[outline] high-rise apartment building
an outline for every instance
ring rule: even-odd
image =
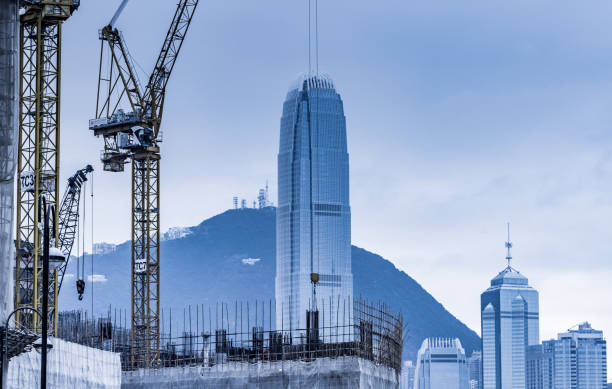
[[[607,367],[606,342],[601,331],[593,330],[589,323],[584,323],[567,332],[559,334],[557,340],[542,341],[542,345],[530,346],[528,351],[527,370],[528,389],[607,389]]]
[[[349,159],[347,149],[346,126],[342,100],[330,78],[316,75],[303,77],[288,93],[283,108],[278,159],[278,204],[276,226],[276,329],[294,330],[306,328],[306,311],[313,307],[313,286],[310,273],[318,273],[319,279],[316,288],[316,305],[319,311],[319,327],[349,324],[352,310],[353,280],[351,265],[351,235],[349,193]]]
[[[433,338],[429,338],[424,340],[418,353],[417,358],[414,382],[414,389],[469,389],[467,361],[464,350],[459,339]]]
[[[399,389],[414,389],[415,367],[412,361],[405,361],[402,366]]]
[[[541,377],[542,386],[541,389],[554,389],[554,349],[555,345],[554,341],[548,340],[550,341],[542,341],[542,352],[541,357],[542,359],[540,363]]]
[[[479,351],[473,351],[472,355],[467,359],[468,367],[469,380],[470,384],[470,389],[482,389],[482,353]]]
[[[589,323],[585,322],[579,325],[577,329],[571,329],[564,333],[559,334],[557,339],[554,343],[554,389],[607,389],[607,366],[606,343],[602,331],[592,329]]]
[[[506,246],[508,250],[507,258],[508,263],[507,267],[491,280],[490,286],[481,296],[481,314],[483,377],[483,389],[525,389],[527,384],[526,373],[528,346],[539,344],[539,321],[538,292],[528,284],[528,279],[516,270],[510,266],[511,257],[510,252],[512,245],[508,239]]]
[[[527,389],[554,389],[554,341],[545,341],[540,345],[528,346],[527,357],[527,365],[526,369]]]

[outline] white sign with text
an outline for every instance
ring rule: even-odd
[[[147,262],[146,258],[139,258],[135,260],[135,264],[134,271],[136,274],[145,274],[147,270]]]
[[[35,179],[34,172],[28,171],[26,171],[21,173],[20,178],[20,189],[22,193],[25,192],[33,192],[35,188]]]

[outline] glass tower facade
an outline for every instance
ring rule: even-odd
[[[316,305],[319,311],[319,327],[326,327],[349,324],[352,309],[353,281],[351,266],[351,237],[349,195],[349,159],[347,149],[346,126],[342,100],[330,78],[323,76],[311,76],[300,79],[289,91],[283,106],[280,133],[280,144],[278,158],[278,204],[276,226],[276,277],[275,284],[276,306],[276,329],[293,330],[306,329],[306,311],[313,307],[313,289],[310,277],[311,273],[319,273],[319,281],[316,287]]]
[[[491,281],[491,285],[481,296],[481,323],[482,337],[483,389],[525,389],[527,384],[526,374],[528,346],[539,345],[539,321],[538,292],[528,285],[528,279],[509,266],[501,272]]]

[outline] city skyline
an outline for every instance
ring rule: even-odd
[[[479,330],[479,313],[472,303],[502,262],[503,222],[513,221],[518,266],[542,293],[542,339],[551,338],[561,329],[585,320],[610,333],[610,301],[597,301],[577,305],[581,294],[610,295],[610,252],[604,243],[612,228],[604,216],[610,209],[609,110],[611,81],[607,71],[612,43],[598,32],[606,26],[609,5],[598,1],[586,10],[552,3],[505,5],[505,15],[482,3],[461,7],[452,4],[407,6],[394,1],[384,10],[373,10],[377,18],[367,18],[370,8],[358,1],[348,10],[345,3],[324,6],[321,27],[322,70],[335,76],[345,100],[351,135],[352,170],[353,240],[356,245],[376,250],[412,276],[474,330]],[[266,178],[275,176],[274,157],[277,142],[278,102],[283,98],[288,80],[305,70],[306,49],[285,43],[302,39],[306,21],[300,6],[270,2],[264,6],[212,3],[201,14],[182,64],[188,76],[177,76],[168,94],[186,93],[188,98],[168,105],[164,170],[178,172],[163,182],[165,216],[162,231],[172,226],[194,225],[228,207],[232,194],[254,192]],[[93,96],[98,46],[96,34],[66,34],[64,45],[64,86],[82,90],[82,94],[63,94],[63,146],[80,145],[79,151],[62,157],[62,181],[85,161],[97,162],[100,145],[85,128],[94,105],[86,96]],[[127,192],[103,190],[127,185],[129,176],[96,175],[96,219],[108,229],[97,228],[96,241],[119,242],[129,238]],[[132,43],[131,51],[143,66],[160,37],[139,37],[139,29],[125,22],[143,7],[128,7],[118,24]],[[106,23],[114,8],[90,3],[64,28],[74,31]],[[360,46],[351,43],[350,25],[362,20],[370,35],[362,36]],[[163,4],[153,4],[144,12],[161,21]],[[558,18],[567,22],[542,32],[541,24]],[[384,50],[375,42],[385,36],[395,37]],[[243,64],[228,63],[228,56],[243,53]],[[243,93],[247,85],[261,93],[257,100]],[[513,26],[513,18],[524,17],[521,31]],[[456,36],[460,44],[458,48],[444,41]],[[430,45],[417,44],[419,35],[428,38]],[[202,152],[194,153],[193,144],[204,144]],[[194,83],[202,97],[186,89]],[[409,26],[391,23],[401,17]],[[575,308],[570,312],[564,309],[568,301]],[[230,115],[247,108],[247,115]],[[544,57],[542,47],[553,47]],[[271,46],[257,44],[269,38]],[[568,295],[568,291],[581,289],[577,295]],[[192,48],[204,48],[206,56]],[[211,33],[222,42],[212,42]],[[244,37],[246,30],[258,32]]]

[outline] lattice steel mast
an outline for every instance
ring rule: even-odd
[[[60,122],[61,43],[62,25],[79,6],[79,0],[26,0],[19,3],[22,10],[20,18],[20,91],[18,167],[19,179],[17,185],[18,198],[17,205],[15,308],[30,306],[39,310],[42,303],[42,234],[37,225],[42,219],[38,206],[40,197],[45,195],[47,203],[58,209],[58,197]],[[50,277],[49,320],[52,333],[56,333],[57,301],[57,270]],[[16,323],[36,332],[41,332],[41,323],[37,316],[24,312],[17,312]],[[57,214],[51,228],[56,234],[52,237],[57,243]]]
[[[154,366],[159,360],[159,352],[160,226],[160,148],[161,136],[160,129],[167,84],[199,0],[180,0],[171,24],[145,89],[141,89],[130,55],[120,32],[112,26],[126,2],[122,3],[112,22],[100,31],[101,47],[96,118],[90,121],[90,128],[96,136],[102,135],[104,139],[104,148],[101,157],[105,171],[122,172],[128,160],[132,160],[132,254],[131,258],[132,286],[132,363],[135,367]],[[120,107],[127,102],[129,112],[124,112]],[[105,55],[110,56],[110,66],[104,59]]]

